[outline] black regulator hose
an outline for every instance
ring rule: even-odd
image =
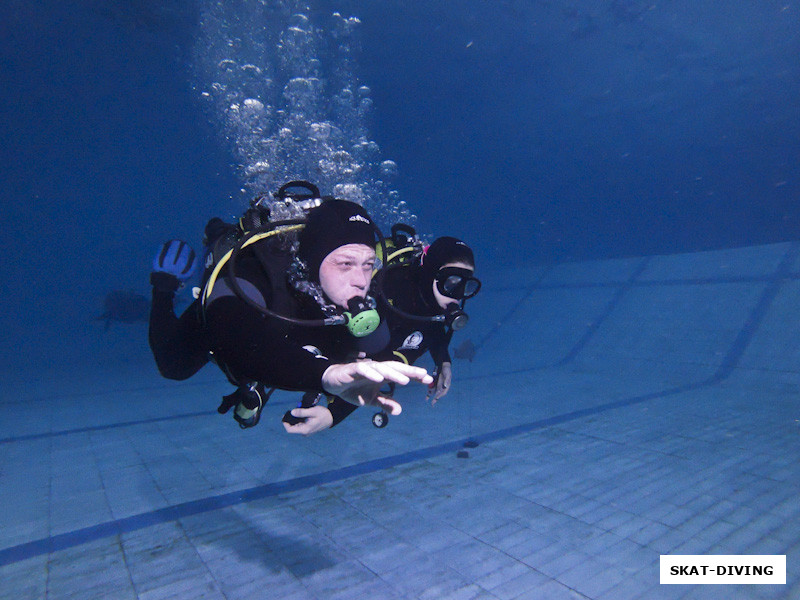
[[[281,233],[275,230],[280,227],[306,224],[304,219],[293,219],[291,220],[279,221],[271,224],[273,228],[268,232],[257,232],[243,238],[233,249],[227,265],[228,275],[226,279],[229,286],[238,297],[254,309],[263,314],[295,325],[307,327],[319,327],[333,325],[347,325],[351,332],[357,337],[362,337],[369,334],[377,327],[379,320],[372,326],[364,324],[363,319],[359,319],[360,313],[348,312],[342,315],[325,319],[299,319],[280,314],[271,310],[265,306],[260,305],[243,291],[236,274],[238,258],[243,249],[253,238],[266,233],[276,235]],[[381,245],[385,257],[386,254],[386,244],[381,232],[377,225],[372,223]],[[348,307],[352,310],[363,307],[357,303],[350,302]]]

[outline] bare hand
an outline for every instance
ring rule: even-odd
[[[431,401],[431,404],[435,404],[438,400],[446,395],[450,391],[452,380],[452,374],[451,363],[445,361],[441,366],[435,383],[435,387],[431,388],[428,393],[428,397]]]
[[[333,423],[333,418],[331,413],[325,406],[315,406],[308,408],[295,408],[290,411],[293,416],[300,418],[305,418],[305,421],[293,425],[283,422],[283,426],[288,433],[297,434],[308,436],[331,427]]]
[[[427,385],[434,381],[424,368],[411,366],[397,361],[381,361],[364,360],[351,363],[335,364],[327,368],[322,377],[323,388],[329,393],[358,406],[369,405],[378,406],[392,415],[398,415],[402,410],[401,405],[391,398],[380,395],[380,389],[385,382],[392,382],[399,385],[406,385],[413,380]]]

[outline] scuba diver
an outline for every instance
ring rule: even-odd
[[[387,350],[377,356],[387,359],[391,356],[407,364],[412,364],[428,350],[435,364],[435,380],[429,391],[429,398],[433,404],[449,392],[452,382],[452,361],[448,349],[453,333],[466,325],[469,316],[463,311],[466,300],[475,296],[481,288],[481,282],[474,276],[475,264],[473,252],[465,242],[453,237],[439,237],[426,249],[418,239],[413,228],[397,224],[392,230],[390,246],[395,250],[387,256],[386,264],[373,281],[373,290],[381,302],[382,313],[388,324],[391,340]],[[386,425],[384,421],[376,426]]]
[[[318,188],[307,182],[295,181],[282,186],[271,203],[264,197],[255,199],[237,226],[213,218],[206,227],[206,244],[209,248],[203,282],[196,299],[179,318],[174,314],[174,294],[193,272],[197,260],[189,247],[177,239],[166,243],[156,258],[151,278],[153,298],[150,322],[150,345],[162,376],[186,380],[210,360],[216,363],[238,389],[224,398],[218,412],[223,413],[235,406],[234,417],[243,429],[256,425],[269,396],[275,388],[306,392],[303,407],[288,412],[284,417],[286,432],[307,434],[334,426],[360,405],[373,404],[398,415],[403,407],[379,390],[387,383],[405,385],[414,380],[430,385],[432,377],[423,369],[395,361],[377,361],[365,358],[388,341],[388,328],[380,322],[374,300],[368,295],[375,259],[376,227],[367,212],[356,203],[320,196]],[[290,193],[300,187],[304,193]],[[327,406],[318,403],[327,398]]]

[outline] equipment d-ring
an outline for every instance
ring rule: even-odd
[[[372,421],[373,425],[377,428],[384,428],[388,424],[389,418],[388,414],[384,411],[373,414]]]

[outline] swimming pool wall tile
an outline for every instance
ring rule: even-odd
[[[742,357],[740,367],[747,369],[789,374],[798,372],[800,367],[800,281],[785,281],[749,346]]]
[[[517,305],[514,311],[502,325],[502,331],[488,338],[480,350],[483,358],[482,368],[493,369],[507,369],[507,351],[511,346],[514,358],[513,366],[518,369],[543,367],[555,364],[568,353],[600,315],[613,297],[614,290],[609,288],[591,288],[578,294],[568,289],[538,289],[533,291]]]
[[[792,244],[785,243],[741,249],[732,249],[690,254],[554,265],[528,287],[477,297],[472,305],[475,317],[467,330],[454,336],[454,346],[469,335],[481,353],[480,370],[510,369],[507,348],[512,347],[514,369],[520,370],[572,365],[592,373],[624,372],[633,375],[655,372],[674,382],[700,381],[713,375],[728,374],[738,363],[778,302],[789,288],[790,267],[797,263]],[[793,365],[798,352],[787,335],[785,344],[792,351],[780,353]],[[514,270],[509,270],[506,279],[514,280]],[[785,314],[787,307],[779,308],[777,314]]]
[[[788,242],[747,248],[736,248],[694,253],[654,256],[650,258],[648,265],[639,278],[641,282],[660,281],[685,281],[747,277],[752,278],[768,277],[772,275],[791,246]]]
[[[711,285],[677,285],[661,287],[638,287],[631,290],[620,300],[615,310],[586,345],[578,360],[583,365],[591,364],[598,369],[625,371],[642,363],[646,363],[661,371],[674,373],[674,381],[692,381],[704,373],[710,374],[721,365],[727,351],[744,325],[761,292],[762,285],[724,283]]]
[[[540,283],[540,287],[594,285],[599,285],[616,283],[620,284],[628,281],[639,265],[644,260],[640,257],[625,258],[560,264],[545,274]]]

